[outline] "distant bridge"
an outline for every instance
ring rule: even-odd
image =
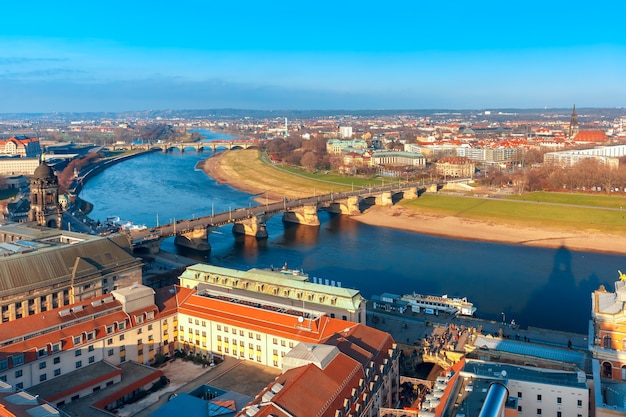
[[[360,213],[363,206],[379,205],[390,206],[402,199],[414,199],[418,197],[420,188],[424,186],[416,183],[407,183],[385,186],[364,188],[359,190],[293,199],[285,199],[279,202],[236,209],[213,215],[181,220],[149,229],[127,231],[133,249],[146,249],[153,253],[158,252],[161,240],[176,235],[175,244],[198,250],[207,251],[211,249],[207,238],[213,230],[232,223],[234,234],[253,236],[259,238],[266,238],[268,234],[265,225],[268,219],[277,214],[283,214],[283,221],[313,226],[319,226],[318,210],[324,210],[334,213],[351,215]]]
[[[210,150],[215,152],[219,149],[225,149],[229,150],[240,149],[247,149],[262,146],[263,140],[252,139],[250,140],[223,140],[209,141],[187,142],[154,142],[138,144],[133,144],[119,143],[113,145],[113,150],[154,150],[159,149],[163,152],[170,152],[177,148],[181,153],[191,148],[196,152],[201,152],[205,150]]]

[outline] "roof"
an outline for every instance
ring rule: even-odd
[[[34,289],[40,290],[50,286],[69,286],[73,273],[76,280],[94,275],[100,276],[107,271],[117,270],[132,266],[140,267],[142,261],[130,254],[127,246],[121,246],[125,242],[118,237],[94,237],[70,244],[64,244],[61,236],[58,231],[56,236],[37,241],[47,245],[28,253],[23,253],[18,256],[10,256],[0,257],[0,297],[15,296]]]
[[[585,369],[586,357],[585,353],[575,350],[528,343],[511,340],[487,337],[483,336],[478,336],[474,342],[474,346],[481,348],[485,347],[489,349],[522,355],[558,361],[575,365],[582,369]]]
[[[242,327],[255,331],[262,332],[299,341],[317,343],[328,338],[333,334],[349,326],[354,325],[354,323],[332,318],[325,315],[304,317],[302,311],[290,310],[270,305],[262,305],[257,301],[240,298],[231,298],[221,295],[214,295],[207,291],[198,292],[181,288],[178,296],[179,304],[178,312],[210,320],[215,320],[224,324]]]
[[[285,274],[280,268],[274,271],[254,268],[247,271],[226,268],[205,264],[197,264],[187,267],[180,277],[181,283],[185,280],[191,280],[213,286],[226,288],[241,287],[244,281],[262,284],[258,289],[256,285],[248,285],[246,290],[252,292],[265,292],[270,288],[279,288],[281,297],[300,300],[297,295],[307,292],[326,296],[322,301],[316,296],[312,300],[306,299],[307,304],[333,305],[331,306],[349,311],[357,311],[364,300],[359,290],[330,285],[324,285],[319,278],[320,283],[310,282],[306,274]],[[221,278],[215,281],[208,279],[213,276]],[[230,278],[225,281],[223,278]]]
[[[35,169],[33,176],[33,178],[41,179],[56,178],[52,169],[52,168],[43,161],[42,161],[39,166]]]
[[[584,372],[564,371],[533,367],[475,360],[467,360],[462,372],[472,374],[478,377],[487,377],[499,379],[529,382],[536,384],[556,385],[558,386],[579,388],[587,391],[588,387],[586,376]]]

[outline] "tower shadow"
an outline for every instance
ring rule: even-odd
[[[555,251],[553,267],[546,285],[534,291],[523,311],[523,315],[531,322],[544,322],[546,327],[555,330],[586,334],[591,313],[591,293],[598,288],[599,280],[595,273],[577,285],[572,266],[572,252],[562,245]],[[523,326],[525,323],[517,323]]]

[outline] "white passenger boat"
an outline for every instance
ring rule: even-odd
[[[446,295],[438,296],[418,294],[414,292],[413,294],[406,294],[400,297],[400,299],[407,302],[411,308],[413,312],[419,312],[423,311],[429,314],[437,314],[440,312],[444,312],[450,314],[457,314],[467,316],[473,316],[476,310],[476,307],[464,297],[463,298],[455,297],[449,297]]]

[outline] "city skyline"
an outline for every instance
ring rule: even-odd
[[[573,7],[569,2],[558,1],[548,4],[533,1],[519,8],[492,1],[477,3],[453,2],[442,5],[399,2],[384,5],[360,2],[316,3],[314,8],[282,2],[271,5],[244,1],[233,4],[206,4],[202,2],[154,3],[149,7],[116,1],[104,5],[70,2],[61,7],[55,3],[31,2],[28,10],[14,2],[3,7],[6,18],[0,30],[0,113],[35,112],[127,111],[153,109],[243,108],[264,110],[295,109],[468,109],[513,108],[622,107],[626,93],[626,82],[622,72],[626,61],[626,42],[608,18],[626,7],[617,2],[602,9]]]

